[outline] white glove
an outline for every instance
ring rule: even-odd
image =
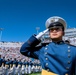
[[[48,29],[44,30],[44,31],[39,33],[36,37],[38,39],[39,39],[47,32],[48,32],[49,29]]]

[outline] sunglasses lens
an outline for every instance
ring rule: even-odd
[[[51,32],[55,30],[56,31],[61,31],[63,29],[61,27],[57,27],[55,28],[50,28],[50,30]]]

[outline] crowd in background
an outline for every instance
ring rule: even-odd
[[[28,57],[23,56],[20,52],[20,48],[23,43],[16,43],[12,42],[14,43],[10,42],[11,43],[5,42],[0,42],[0,60],[1,58],[0,65],[1,63],[0,68],[0,75],[2,74],[3,75],[10,75],[8,74],[12,75],[16,75],[15,74],[17,75],[17,72],[19,71],[19,74],[18,75],[29,74],[35,72],[41,72],[42,68],[39,60]],[[7,67],[7,66],[8,64],[8,70],[7,72],[5,68]],[[4,66],[4,70],[2,71],[2,69]],[[10,68],[12,68],[11,70],[10,72]],[[4,71],[5,74],[3,74],[3,72]],[[24,67],[22,67],[23,64]],[[14,66],[15,64],[15,68]],[[10,66],[11,65],[13,66]],[[23,74],[22,73],[23,71]]]

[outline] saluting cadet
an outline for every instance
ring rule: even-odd
[[[42,75],[75,75],[75,69],[76,53],[76,47],[64,42],[62,38],[64,36],[64,32],[66,28],[66,22],[63,18],[56,16],[55,16],[48,18],[46,21],[46,27],[47,29],[42,32],[41,32],[37,35],[32,35],[22,46],[20,50],[20,51],[23,55],[39,59],[41,63],[42,67]],[[50,43],[46,44],[42,44],[38,45],[40,42],[41,44],[40,38],[47,32],[49,32],[50,39],[52,40]]]

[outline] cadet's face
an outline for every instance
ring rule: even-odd
[[[50,34],[49,32],[51,39],[62,39],[62,37],[64,33],[61,27],[57,27],[53,28],[50,28]]]

